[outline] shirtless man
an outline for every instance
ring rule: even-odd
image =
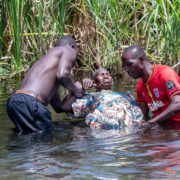
[[[172,126],[170,127],[180,126],[180,78],[174,70],[170,67],[165,65],[161,65],[155,64],[154,65],[150,64],[142,48],[138,46],[130,46],[123,52],[122,57],[122,66],[133,79],[141,78],[137,86],[137,101],[146,119],[148,120],[148,115],[149,109],[153,113],[154,117],[147,122],[144,126],[148,127],[155,123],[164,122],[162,123]]]
[[[15,92],[9,99],[7,105],[7,112],[10,118],[19,130],[20,134],[27,133],[38,133],[45,132],[51,130],[52,126],[51,114],[46,106],[50,103],[54,110],[58,113],[62,112],[61,107],[61,103],[60,96],[58,90],[60,85],[68,89],[74,96],[78,97],[82,96],[81,92],[77,89],[72,81],[70,71],[73,66],[76,62],[77,56],[77,47],[76,43],[72,37],[68,36],[62,36],[56,43],[55,48],[50,49],[45,56],[41,57],[31,68],[23,80],[19,90],[15,91]]]

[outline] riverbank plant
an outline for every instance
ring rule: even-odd
[[[78,64],[75,69],[79,69],[89,71],[93,71],[99,67],[105,67],[115,74],[122,74],[121,63],[121,54],[128,45],[138,44],[143,47],[152,62],[166,64],[172,66],[177,71],[179,71],[180,41],[180,4],[179,0],[116,0],[39,0],[31,0],[27,1],[21,0],[1,0],[0,33],[0,74],[7,75],[13,77],[25,72],[31,67],[33,63],[37,60],[51,48],[56,40],[63,35],[71,35],[76,39],[79,50]]]

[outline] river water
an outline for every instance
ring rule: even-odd
[[[6,114],[6,102],[13,90],[19,87],[20,80],[1,82],[0,89],[0,120],[1,124],[0,129],[0,180],[12,179],[24,180],[35,180],[78,179],[101,179],[105,180],[114,179],[139,179],[180,179],[180,131],[171,129],[167,129],[157,126],[150,130],[141,133],[129,132],[121,130],[92,130],[82,125],[74,125],[67,120],[69,120],[65,114],[56,114],[49,105],[48,108],[52,111],[53,125],[53,130],[52,134],[40,135],[29,135],[19,136],[14,131],[14,126]],[[135,92],[135,87],[136,83],[128,80],[124,81],[120,80],[115,81],[113,89],[117,91],[125,92],[128,90]],[[62,88],[61,90],[62,97],[66,92]]]

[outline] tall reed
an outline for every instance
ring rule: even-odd
[[[144,48],[152,62],[167,64],[177,68],[179,67],[180,22],[179,20],[180,14],[179,10],[180,4],[179,0],[172,1],[168,0],[118,0],[43,0],[36,1],[12,0],[2,0],[2,4],[0,20],[0,66],[1,71],[9,70],[13,74],[26,70],[50,48],[54,46],[54,41],[64,34],[72,35],[77,41],[79,49],[79,68],[92,71],[98,67],[105,67],[116,73],[121,73],[121,54],[126,47],[134,44],[138,44]],[[8,62],[12,65],[7,66]]]
[[[156,33],[156,40],[158,43],[158,47],[163,57],[163,62],[167,64],[172,66],[174,64],[178,63],[178,56],[180,48],[180,9],[179,11],[180,5],[180,1],[178,0],[173,1],[167,0],[168,1],[159,0],[155,0],[157,1],[152,1],[151,8],[148,8],[148,13],[153,15],[151,16],[150,20],[154,21],[151,33],[153,36],[155,31]]]
[[[159,63],[165,63],[172,66],[178,62],[179,54],[179,27],[179,0],[173,1],[153,0],[155,1],[147,0],[133,0],[129,1],[125,0],[117,1],[110,1],[106,0],[102,1],[98,0],[82,0],[81,6],[76,7],[79,12],[84,18],[79,19],[83,22],[75,29],[80,28],[79,33],[84,35],[81,38],[82,44],[85,44],[88,38],[88,46],[83,45],[84,49],[82,50],[84,59],[88,58],[92,58],[94,63],[90,65],[95,66],[104,66],[111,69],[115,69],[120,66],[112,66],[120,63],[121,53],[128,45],[138,44],[145,49],[151,61]],[[95,37],[93,38],[89,38],[87,36]],[[92,32],[88,30],[92,28]]]
[[[38,17],[39,23],[39,42],[40,54],[42,51],[42,37],[43,23],[43,14],[44,4],[44,0],[40,0],[39,3],[39,19]]]
[[[12,20],[13,26],[12,32],[14,35],[14,60],[15,70],[18,71],[20,70],[22,62],[21,59],[21,45],[22,41],[23,25],[23,18],[22,20],[23,15],[23,11],[24,1],[22,0],[11,0],[10,7],[10,19],[12,16]]]
[[[5,5],[4,0],[2,0],[1,14],[0,19],[0,59],[3,55],[3,52],[2,54],[3,48],[3,41],[4,31],[6,26],[5,11]]]

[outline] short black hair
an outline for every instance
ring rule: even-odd
[[[55,47],[61,46],[65,46],[68,45],[75,49],[77,48],[77,46],[75,40],[70,36],[62,36],[61,38],[56,41]]]

